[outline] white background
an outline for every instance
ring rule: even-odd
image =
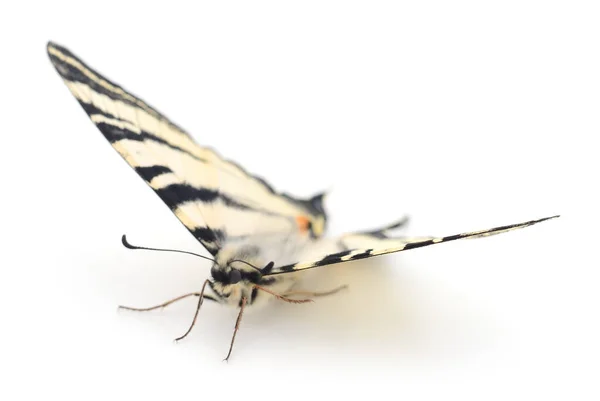
[[[599,348],[598,171],[598,119],[600,84],[598,10],[591,2],[517,1],[396,2],[262,1],[131,4],[123,1],[22,3],[3,7],[1,28],[1,222],[2,226],[0,363],[1,399],[162,399],[342,399],[350,396],[399,399],[598,399]],[[459,242],[327,269],[310,275],[307,285],[318,290],[349,283],[349,291],[310,305],[277,304],[245,316],[231,362],[223,363],[237,312],[206,303],[191,337],[176,346],[171,340],[186,330],[195,309],[192,300],[152,314],[116,313],[118,303],[145,306],[198,288],[209,273],[208,263],[190,256],[126,251],[119,243],[123,232],[136,244],[204,251],[101,136],[57,76],[44,51],[48,39],[68,47],[93,67],[154,105],[205,143],[266,178],[278,188],[303,197],[330,188],[331,232],[376,227],[408,213],[412,218],[409,234],[450,234],[557,214],[562,218],[517,232],[482,240]]]

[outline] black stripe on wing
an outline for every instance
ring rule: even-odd
[[[165,166],[161,165],[151,165],[153,166],[139,167],[135,167],[135,171],[146,181],[149,182],[153,179],[161,175],[165,174],[172,173],[171,169]]]

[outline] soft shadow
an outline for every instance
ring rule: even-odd
[[[435,360],[468,356],[479,351],[492,341],[489,323],[483,315],[477,313],[463,294],[452,293],[449,289],[441,287],[425,276],[416,274],[409,266],[393,266],[390,260],[356,261],[346,265],[333,266],[309,273],[300,286],[306,289],[328,290],[343,284],[350,285],[347,290],[327,298],[317,298],[315,304],[301,305],[291,305],[278,302],[249,316],[244,322],[246,326],[263,335],[268,335],[274,331],[288,341],[293,341],[295,346],[308,340],[311,346],[319,345],[331,353],[351,353],[354,358],[379,360],[413,357],[419,360]]]
[[[276,363],[313,358],[315,354],[326,353],[328,358],[353,358],[376,363],[410,359],[418,361],[437,361],[468,357],[492,345],[494,334],[484,316],[473,309],[465,295],[453,293],[418,272],[417,267],[403,266],[399,257],[354,262],[307,271],[298,289],[317,290],[328,290],[347,283],[349,288],[333,296],[318,298],[311,304],[292,305],[275,300],[265,307],[245,314],[234,352],[235,357],[268,359]],[[187,264],[166,268],[155,260],[142,266],[127,268],[123,260],[119,268],[108,268],[99,260],[93,268],[94,280],[99,289],[114,303],[125,303],[134,306],[148,306],[186,292],[197,290],[209,271]],[[181,344],[186,351],[200,348],[207,357],[220,356],[226,351],[238,311],[206,302],[193,333]],[[146,313],[125,312],[119,314],[118,318],[131,320],[168,339],[174,338],[186,330],[194,313],[195,300],[188,300],[163,310]]]

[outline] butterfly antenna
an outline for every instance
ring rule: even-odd
[[[126,238],[125,233],[122,237],[122,243],[126,248],[134,250],[148,250],[155,251],[172,252],[188,254],[196,256],[216,263],[215,260],[205,256],[191,252],[179,250],[171,249],[167,249],[153,248],[147,247],[135,246],[129,243]]]

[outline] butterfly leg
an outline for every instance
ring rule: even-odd
[[[180,296],[169,300],[163,303],[151,307],[143,308],[139,308],[124,306],[122,305],[118,306],[118,309],[133,311],[150,311],[166,307],[174,303],[192,296],[200,296],[203,294],[196,292],[185,294]],[[208,295],[204,295],[203,297],[208,299],[215,300],[214,298]]]
[[[175,339],[175,343],[181,340],[187,336],[190,333],[196,322],[198,314],[204,299],[204,292],[209,280],[207,279],[204,283],[201,290],[196,310],[191,324],[187,331],[181,336]]]
[[[255,289],[263,291],[272,295],[278,299],[289,303],[294,303],[298,304],[300,303],[315,302],[311,299],[302,299],[298,300],[289,298],[287,296],[276,293],[264,287],[257,285],[253,285]]]
[[[247,302],[247,298],[243,296],[241,302],[240,307],[240,311],[236,320],[236,322],[233,335],[231,341],[228,353],[224,360],[224,361],[228,361],[231,355],[234,343],[240,324],[243,314],[243,312]]]
[[[301,291],[303,290],[295,291],[291,291],[284,294],[283,295],[283,296],[288,297],[293,296],[297,296],[316,297],[332,295],[337,293],[342,290],[349,288],[346,284],[341,286],[336,288],[328,291],[319,292]]]

